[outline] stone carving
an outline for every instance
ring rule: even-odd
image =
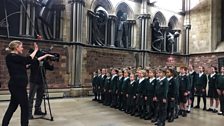
[[[167,32],[166,35],[166,51],[172,53],[174,52],[174,46],[178,45],[177,44],[176,42],[178,42],[176,40],[179,36],[179,32],[174,30],[171,29],[173,29],[170,23],[169,22],[168,27],[166,31]]]
[[[92,19],[93,19],[92,27],[93,26],[92,32],[93,36],[93,40],[92,40],[94,45],[97,45],[104,46],[105,44],[106,39],[105,41],[106,30],[105,29],[107,24],[108,16],[106,12],[102,10],[99,10],[94,13],[91,13],[93,17]]]
[[[163,40],[164,40],[163,33],[161,31],[159,21],[157,18],[155,18],[152,25],[152,49],[153,51],[157,51],[161,52],[162,48]]]
[[[129,32],[128,28],[127,17],[127,13],[121,13],[123,12],[119,13],[118,13],[117,17],[118,15],[118,17],[116,29],[117,29],[116,32],[117,30],[116,35],[116,39],[115,46],[117,47],[128,48],[128,44],[129,46],[128,41],[129,43],[128,39],[129,37],[128,30]]]

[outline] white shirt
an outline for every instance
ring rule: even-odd
[[[168,80],[169,81],[174,77],[170,77],[166,79]]]
[[[213,77],[216,73],[214,73],[209,76]]]
[[[132,80],[130,84],[132,84],[136,81],[134,79],[133,82]]]
[[[130,77],[125,77],[124,80],[126,80]]]
[[[199,73],[199,77],[200,77],[205,73],[201,72],[203,73]]]
[[[144,79],[146,78],[141,78],[139,81],[139,85]]]
[[[159,81],[161,81],[165,79],[167,77],[162,77],[164,78],[160,78]]]
[[[116,76],[118,75],[116,74],[115,73],[112,77],[112,79]]]
[[[102,78],[106,75],[105,74],[101,76]]]
[[[195,71],[193,70],[194,71],[189,71],[189,74],[191,74]]]
[[[155,77],[151,78],[149,80],[150,84],[154,79],[155,81]]]

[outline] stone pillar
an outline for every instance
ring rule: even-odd
[[[141,42],[140,49],[142,50],[146,50],[147,44],[148,29],[148,23],[150,18],[150,14],[141,14],[138,18],[140,19],[141,23]]]
[[[72,0],[68,2],[71,3],[72,8],[71,6],[72,11],[70,12],[72,12],[71,15],[71,41],[76,42],[81,42],[82,40],[82,36],[81,32],[82,34],[83,18],[83,8],[85,5],[85,4],[84,0]]]
[[[63,17],[63,12],[65,9],[65,5],[61,4],[56,4],[52,6],[53,16],[53,39],[56,39],[63,40],[63,20],[62,15]]]
[[[71,3],[71,7],[72,11],[71,16],[71,41],[74,42],[82,42],[82,37],[83,19],[83,8],[85,5],[85,4],[84,0],[72,0],[68,2]],[[78,45],[74,45],[72,48],[72,64],[71,78],[72,76],[71,82],[74,87],[80,87],[81,85],[81,78],[82,70],[81,72],[82,64],[82,47]]]
[[[111,31],[110,32],[111,34],[110,39],[111,37],[110,42],[111,40],[110,45],[111,47],[115,47],[115,25],[117,18],[115,15],[110,15],[109,18],[111,21],[111,29],[110,27]]]
[[[127,21],[129,28],[130,35],[128,39],[129,41],[128,46],[126,47],[131,48],[133,47],[134,33],[134,25],[136,24],[136,20],[127,20]]]
[[[191,25],[185,25],[185,35],[186,33],[185,38],[185,43],[186,41],[185,48],[185,54],[188,55],[189,55],[189,36],[190,38],[189,34],[190,36],[189,32],[190,34]]]
[[[19,35],[34,37],[34,33],[36,32],[35,29],[35,4],[33,0],[20,0],[20,20]]]
[[[148,27],[148,23],[150,18],[150,14],[141,14],[139,17],[139,18],[141,22],[141,42],[140,49],[142,50],[146,50],[147,45]],[[147,62],[146,58],[147,60],[147,58],[145,54],[145,52],[143,52],[141,56],[140,64],[141,64],[144,68]]]

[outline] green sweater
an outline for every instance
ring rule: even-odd
[[[224,75],[218,75],[217,89],[224,89]]]

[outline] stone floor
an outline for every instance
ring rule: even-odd
[[[54,121],[50,121],[41,119],[35,119],[30,121],[30,126],[153,126],[153,124],[149,121],[144,120],[134,117],[128,115],[118,110],[108,107],[102,105],[96,102],[91,101],[92,97],[87,97],[85,98],[81,98],[59,99],[54,99],[50,100],[51,105],[54,118]],[[182,116],[173,123],[167,123],[167,126],[223,126],[224,122],[224,116],[219,116],[216,114],[211,113],[200,110],[193,110],[191,114],[184,118]],[[21,109],[17,109],[17,110],[13,117],[11,121],[10,126],[19,126],[20,118],[19,114]],[[8,105],[8,102],[0,102],[0,119],[2,120],[3,116]],[[45,117],[49,118],[48,116]]]

